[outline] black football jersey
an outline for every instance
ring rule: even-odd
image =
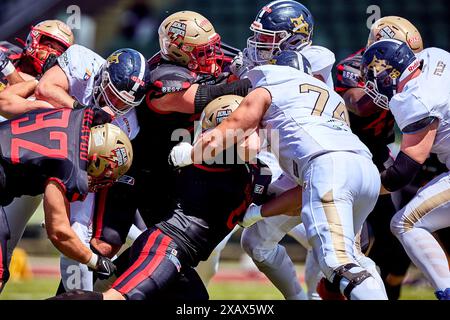
[[[352,130],[370,150],[373,155],[373,161],[381,171],[384,167],[383,163],[388,159],[389,153],[387,145],[393,142],[395,138],[394,127],[395,120],[391,112],[380,108],[379,112],[363,117],[357,115],[349,111],[350,122]],[[337,65],[337,81],[335,87],[336,92],[342,95],[349,89],[358,87],[361,88],[365,85],[361,80],[360,73],[360,67],[361,59],[365,49],[360,50],[341,61]]]
[[[242,218],[252,199],[252,188],[253,174],[251,168],[247,165],[241,164],[226,168],[207,167],[199,165],[193,165],[180,169],[175,181],[175,203],[164,221],[155,225],[171,237],[189,256],[194,267],[201,260],[206,260],[214,249]]]
[[[88,181],[87,174],[89,135],[94,117],[94,111],[90,108],[73,110],[66,108],[60,109],[43,109],[29,112],[13,119],[0,123],[0,142],[1,154],[0,163],[5,173],[6,179],[1,198],[3,205],[15,197],[23,195],[37,195],[44,192],[46,184],[49,179],[57,181],[64,189],[69,202],[83,199],[88,191]]]

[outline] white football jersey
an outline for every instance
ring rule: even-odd
[[[371,159],[371,153],[367,148],[351,130],[347,123],[348,117],[345,105],[341,97],[321,81],[296,69],[285,66],[267,65],[254,68],[248,73],[248,77],[252,84],[253,88],[263,87],[269,91],[272,97],[271,105],[264,115],[261,125],[268,130],[268,139],[271,145],[271,151],[278,157],[280,165],[284,171],[288,173],[295,179],[302,180],[303,170],[310,160],[322,154],[335,151],[348,151],[358,153]]]
[[[334,88],[334,85],[332,75],[332,69],[335,62],[336,61],[334,53],[325,47],[313,45],[303,47],[300,53],[307,59],[311,65],[311,68],[313,75],[319,75],[323,78],[325,83],[327,84],[329,88]]]
[[[94,102],[93,97],[95,81],[96,76],[100,71],[103,64],[106,60],[88,48],[75,44],[68,48],[58,59],[58,63],[59,65],[65,73],[69,82],[69,94],[80,103],[84,105],[93,105]],[[115,118],[112,123],[120,127],[128,136],[131,140],[135,138],[139,130],[136,112],[133,108],[124,115]]]
[[[428,117],[435,117],[439,119],[439,124],[436,137],[431,152],[436,153],[440,161],[445,164],[450,170],[450,125],[449,121],[450,117],[450,53],[438,48],[427,48],[417,55],[418,59],[423,59],[423,68],[420,76],[409,81],[405,86],[402,92],[394,95],[389,104],[390,109],[393,114],[400,129],[402,130],[407,126]]]

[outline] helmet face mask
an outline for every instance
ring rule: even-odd
[[[73,33],[67,25],[60,21],[56,20],[46,20],[31,28],[31,30],[26,39],[24,50],[24,56],[30,60],[37,73],[41,73],[43,65],[49,56],[52,55],[60,56],[66,49],[74,43]]]
[[[311,44],[314,23],[312,15],[306,7],[296,1],[290,0],[278,0],[270,3],[263,7],[258,13],[254,21],[249,29],[254,33],[253,36],[247,39],[247,50],[249,58],[254,64],[265,64],[281,51],[288,50],[300,51],[304,47]]]
[[[161,24],[158,31],[160,44],[161,54],[165,59],[179,64],[185,66],[192,71],[205,74],[209,74],[217,76],[222,71],[222,60],[224,55],[221,49],[221,40],[220,35],[216,33],[210,21],[203,16],[195,12],[189,11],[181,11],[173,14],[166,18]]]
[[[150,72],[146,61],[142,54],[133,49],[124,48],[126,49],[119,49],[109,56],[96,77],[93,93],[93,99],[97,107],[102,108],[107,107],[114,115],[119,116],[126,114],[129,110],[141,104],[145,97],[150,77]]]
[[[405,43],[401,41],[392,39],[382,40],[376,42],[366,49],[363,55],[361,65],[361,74],[364,84],[364,91],[373,101],[376,105],[384,109],[389,109],[389,102],[393,96],[397,93],[398,84],[418,69],[421,65],[421,61],[417,59],[409,46]]]
[[[92,127],[90,136],[88,153],[89,159],[87,170],[90,190],[96,190],[110,185],[128,171],[131,166],[133,158],[133,152],[131,143],[126,135],[121,129],[114,125],[108,123],[106,124]]]

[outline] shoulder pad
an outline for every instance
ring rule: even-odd
[[[408,134],[412,134],[420,131],[424,129],[434,122],[434,121],[438,118],[431,116],[425,118],[408,125],[407,126],[403,128],[402,133]]]

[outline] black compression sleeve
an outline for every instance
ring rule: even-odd
[[[242,79],[231,83],[227,83],[218,85],[200,85],[197,90],[194,101],[195,109],[196,113],[203,111],[207,104],[216,98],[225,95],[233,94],[234,95],[243,96],[243,97],[247,95],[250,88],[251,88],[251,84],[250,80],[246,79]]]
[[[414,160],[404,153],[405,152],[400,151],[393,165],[381,173],[381,181],[386,190],[393,192],[398,190],[402,188],[411,182],[415,177],[422,167],[422,165]]]

